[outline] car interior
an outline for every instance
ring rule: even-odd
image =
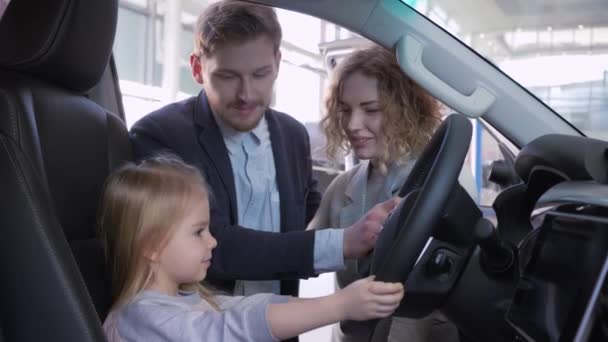
[[[458,114],[449,115],[436,132],[399,193],[404,199],[390,216],[371,259],[370,272],[381,280],[406,282],[407,293],[395,315],[416,318],[439,309],[456,324],[464,341],[608,341],[608,142],[588,138],[493,65],[401,1],[318,1],[266,0],[256,2],[312,15],[339,24],[395,51],[405,72]],[[111,171],[132,158],[112,48],[116,30],[118,0],[63,0],[49,1],[13,0],[0,19],[0,187],[3,197],[0,203],[0,262],[3,270],[0,285],[0,341],[105,341],[101,325],[110,308],[109,281],[101,243],[95,234],[97,210],[104,181]],[[503,185],[490,211],[479,207],[457,180],[471,141],[471,120],[480,117],[520,149],[518,153],[493,169],[496,182]],[[372,341],[387,341],[387,329],[377,322],[369,322],[377,326]],[[514,154],[505,147],[504,155]]]
[[[2,332],[4,341],[103,341],[104,337],[100,323],[109,308],[108,288],[101,245],[95,237],[95,219],[102,186],[110,171],[119,164],[130,159],[131,151],[125,126],[121,119],[90,99],[84,92],[98,83],[105,72],[112,72],[109,63],[116,20],[117,1],[62,1],[41,3],[24,1],[11,2],[2,20],[0,30],[2,114],[1,134],[2,148],[1,176],[4,196],[0,225],[3,230],[1,259],[5,270],[1,287]]]

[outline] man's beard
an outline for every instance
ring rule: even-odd
[[[264,116],[265,113],[268,108],[262,101],[251,102],[256,105],[254,109],[255,113],[251,114],[257,119],[251,122],[247,121],[243,121],[236,119],[239,116],[231,116],[232,122],[228,123],[232,128],[238,131],[243,132],[247,132],[253,130],[257,126]],[[237,107],[241,105],[237,103],[233,105],[229,105],[229,110],[233,110],[238,111]]]

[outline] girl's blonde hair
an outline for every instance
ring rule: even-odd
[[[138,165],[129,163],[116,171],[107,179],[100,210],[99,226],[109,271],[111,275],[111,283],[112,309],[117,308],[125,304],[148,285],[153,276],[150,260],[145,256],[152,251],[160,251],[166,245],[176,226],[191,207],[193,198],[200,198],[200,193],[208,199],[208,189],[206,183],[198,170],[171,156],[160,156],[143,161]],[[188,284],[185,289],[196,290],[216,308],[209,292],[199,284]]]
[[[435,129],[440,123],[439,103],[429,94],[406,75],[399,66],[394,53],[380,46],[373,46],[357,51],[351,54],[338,64],[332,75],[332,79],[325,100],[326,114],[321,122],[321,126],[327,138],[327,155],[334,160],[339,149],[347,152],[351,149],[345,132],[342,127],[343,115],[340,110],[340,95],[345,79],[358,72],[368,77],[375,78],[378,83],[380,109],[383,114],[381,144],[385,147],[382,154],[378,159],[380,169],[385,171],[388,163],[405,157],[408,153],[419,154],[432,135]]]

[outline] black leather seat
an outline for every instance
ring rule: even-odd
[[[132,157],[126,127],[121,119],[87,98],[86,91],[98,83],[109,63],[117,21],[118,0],[12,0],[0,22],[0,316],[3,341],[105,341],[100,322],[107,313],[109,305],[108,289],[101,246],[95,237],[97,208],[103,183],[111,170]]]

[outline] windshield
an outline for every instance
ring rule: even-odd
[[[402,0],[482,55],[588,136],[608,140],[608,2],[604,0],[444,0]]]

